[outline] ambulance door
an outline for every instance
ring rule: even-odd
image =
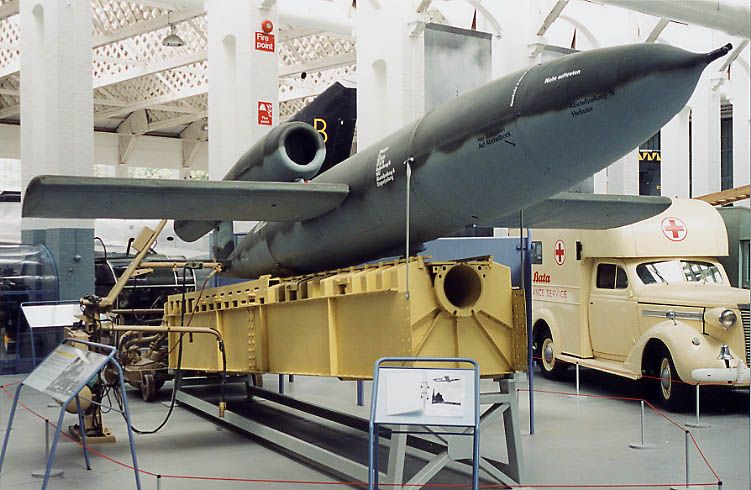
[[[624,267],[620,264],[614,263],[601,262],[596,264],[589,302],[589,324],[592,349],[596,356],[600,356],[612,359],[625,359],[635,342],[636,302]]]

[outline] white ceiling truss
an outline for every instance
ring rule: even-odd
[[[121,158],[127,156],[133,145],[133,137],[149,133],[178,137],[191,141],[207,138],[204,129],[208,101],[207,22],[204,8],[186,8],[169,11],[174,2],[149,1],[91,0],[93,19],[93,89],[95,126],[97,130],[116,131],[120,134]],[[355,43],[350,35],[288,25],[280,25],[278,50],[279,62],[280,117],[285,120],[333,82],[352,75],[356,69]],[[20,112],[20,30],[17,0],[0,0],[0,122],[17,123]],[[178,35],[185,40],[185,45],[177,48],[164,46],[160,43],[169,31],[170,21],[174,24]],[[187,162],[195,156],[195,145],[187,145],[184,156]],[[315,0],[327,4],[329,0]]]

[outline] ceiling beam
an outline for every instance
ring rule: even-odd
[[[0,5],[0,20],[10,17],[19,13],[19,0],[11,0],[4,4]]]
[[[7,107],[7,108],[0,110],[0,119],[3,119],[17,115],[20,113],[20,104],[15,104],[17,105]]]
[[[201,111],[193,114],[188,114],[169,119],[154,122],[149,124],[146,132],[160,131],[166,129],[172,128],[189,124],[204,119],[207,115],[207,111]]]
[[[349,52],[332,56],[311,62],[280,66],[279,69],[279,77],[286,77],[296,75],[305,72],[316,72],[356,63],[356,52]]]
[[[722,65],[718,71],[723,72],[736,60],[749,43],[749,39],[743,39],[739,44],[730,54],[725,60]]]
[[[96,48],[117,42],[149,32],[168,27],[170,24],[174,24],[205,15],[206,13],[203,8],[178,10],[136,23],[120,29],[104,34],[94,36],[93,47]]]
[[[207,93],[208,87],[204,85],[181,90],[180,91],[140,101],[129,105],[97,112],[94,113],[94,119],[95,121],[113,117],[125,115],[140,109],[152,109],[153,106],[160,105],[195,96],[196,95]]]
[[[656,42],[660,35],[668,25],[670,22],[670,20],[666,18],[660,18],[659,20],[644,42],[647,43],[652,43]]]
[[[16,57],[16,59],[12,61],[4,66],[0,67],[0,79],[4,78],[11,75],[18,74],[20,70],[20,59]]]
[[[552,8],[544,20],[537,32],[536,35],[541,37],[545,35],[547,31],[550,27],[558,18],[570,0],[558,0]]]
[[[93,80],[93,88],[96,89],[123,82],[137,78],[151,75],[168,70],[197,63],[208,59],[206,50],[166,59],[165,60],[126,70],[119,73],[98,78]]]

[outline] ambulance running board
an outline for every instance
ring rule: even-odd
[[[640,373],[635,373],[624,368],[623,362],[610,360],[598,359],[584,359],[564,354],[560,354],[556,359],[572,364],[577,364],[583,367],[594,369],[634,380],[641,379]]]

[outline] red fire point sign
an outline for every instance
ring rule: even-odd
[[[663,233],[670,241],[683,241],[687,235],[687,228],[684,222],[677,218],[670,217],[664,219],[661,224]]]
[[[263,32],[255,32],[255,49],[259,51],[272,52],[272,54],[275,50],[275,36],[272,34],[267,34]]]
[[[563,265],[565,261],[565,248],[563,240],[556,240],[554,247],[554,258],[555,262],[559,265]]]
[[[273,120],[272,113],[272,103],[268,102],[258,101],[258,125],[272,125]]]

